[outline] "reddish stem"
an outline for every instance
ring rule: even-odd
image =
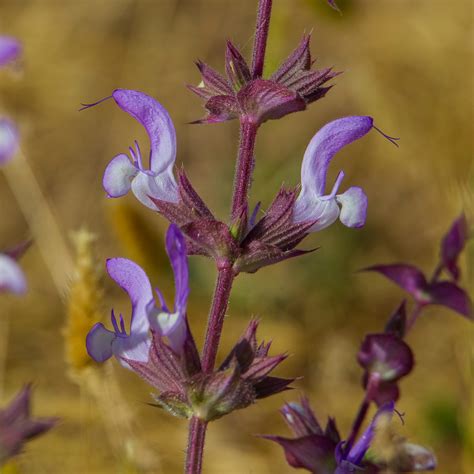
[[[232,267],[229,266],[219,270],[212,304],[209,316],[207,330],[202,359],[202,367],[203,371],[208,373],[213,371],[219,344],[230,294],[234,277]]]
[[[211,307],[202,358],[202,365],[203,371],[208,373],[213,371],[224,322],[225,313],[227,309],[234,276],[231,261],[226,264],[219,267],[216,285]],[[232,201],[231,220],[247,205],[247,195],[251,180],[253,168],[253,157],[258,124],[243,119],[241,123],[240,132],[240,142],[234,182],[234,189]],[[262,76],[271,12],[272,0],[259,0],[254,46],[252,69],[254,78]],[[194,417],[190,420],[185,470],[186,474],[200,474],[202,470],[202,463],[207,423]]]
[[[240,141],[234,181],[234,191],[232,201],[231,216],[231,220],[237,219],[246,203],[248,199],[248,193],[250,186],[252,177],[252,173],[254,165],[254,149],[258,128],[258,124],[243,120],[240,125]]]
[[[187,474],[201,473],[202,469],[203,450],[206,432],[207,423],[195,417],[190,420],[189,428],[188,445],[185,470]]]
[[[261,77],[263,73],[265,55],[271,15],[272,4],[272,0],[260,0],[257,17],[252,63],[252,68],[253,78]]]

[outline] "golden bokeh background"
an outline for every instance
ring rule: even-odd
[[[117,87],[139,89],[157,98],[168,109],[177,128],[179,166],[183,163],[190,179],[217,215],[225,220],[229,209],[238,133],[237,122],[203,126],[186,124],[204,114],[200,102],[184,85],[201,81],[193,63],[198,57],[222,71],[225,41],[229,37],[250,56],[256,6],[255,0],[1,0],[0,5],[0,32],[21,38],[25,52],[20,64],[0,75],[0,112],[16,119],[22,134],[21,154],[0,172],[0,249],[32,235],[35,243],[21,261],[30,287],[25,299],[2,295],[0,303],[0,400],[4,405],[25,381],[35,382],[34,413],[63,419],[51,433],[31,443],[7,472],[34,473],[178,473],[182,471],[187,424],[148,406],[150,387],[112,362],[101,367],[81,366],[82,334],[99,313],[105,321],[112,306],[129,315],[128,300],[102,273],[106,257],[123,256],[136,260],[172,299],[172,277],[162,244],[167,223],[129,196],[118,200],[106,200],[100,182],[107,161],[138,139],[145,151],[148,144],[143,130],[111,101],[79,114],[80,104],[107,96]],[[303,152],[310,138],[326,122],[345,115],[370,114],[384,131],[401,138],[398,150],[375,132],[341,152],[332,163],[330,177],[345,169],[345,185],[362,185],[369,196],[369,215],[366,227],[355,231],[338,224],[308,238],[302,246],[322,248],[308,256],[238,277],[231,300],[221,351],[229,350],[251,316],[261,317],[260,336],[274,341],[274,351],[287,351],[291,356],[279,370],[280,376],[303,376],[290,391],[231,415],[210,425],[205,456],[205,473],[290,473],[279,447],[254,436],[265,433],[289,434],[277,411],[284,401],[295,400],[304,389],[321,419],[335,415],[345,435],[363,393],[355,354],[365,333],[379,331],[403,295],[395,286],[375,275],[355,273],[368,264],[409,261],[431,271],[435,264],[439,239],[463,207],[472,219],[474,174],[472,159],[473,70],[472,51],[473,4],[469,1],[417,0],[341,0],[342,17],[320,0],[275,0],[266,67],[270,73],[298,42],[303,32],[313,31],[312,50],[321,67],[333,66],[344,72],[328,95],[305,112],[263,125],[257,141],[256,167],[250,202],[268,204],[281,184],[297,185]],[[405,413],[405,425],[397,424],[400,434],[436,450],[440,474],[473,473],[474,464],[474,416],[472,412],[472,328],[466,320],[442,308],[428,308],[409,338],[418,362],[412,375],[403,381],[399,410]],[[215,274],[212,262],[192,257],[189,318],[197,340],[201,345]],[[463,285],[472,289],[474,280],[464,257]],[[85,230],[71,240],[71,234],[81,228],[96,235],[95,241]]]

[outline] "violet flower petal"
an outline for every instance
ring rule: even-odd
[[[370,424],[358,440],[351,448],[346,458],[347,461],[357,466],[361,463],[374,437],[377,423],[381,416],[387,416],[391,417],[395,409],[392,401],[379,408],[376,413]]]
[[[157,330],[162,337],[167,337],[170,347],[178,354],[182,352],[183,345],[187,336],[187,330],[186,317],[185,313],[181,313],[175,312],[176,313],[159,312],[154,318],[151,323],[152,327]]]
[[[413,354],[409,346],[403,340],[392,334],[370,334],[365,337],[358,354],[358,363],[369,372],[378,374],[381,381],[395,381],[408,374],[412,370],[414,362]]]
[[[4,164],[9,161],[13,157],[16,152],[18,148],[18,132],[16,126],[9,120],[5,118],[0,118],[0,165]]]
[[[157,210],[150,197],[164,201],[175,203],[179,201],[178,188],[173,173],[173,168],[176,157],[176,138],[174,126],[166,110],[153,98],[140,92],[131,90],[117,89],[112,96],[120,108],[137,120],[145,129],[149,137],[150,143],[150,169],[143,168],[141,153],[137,143],[136,150],[130,149],[131,155],[131,161],[124,155],[118,155],[110,162],[106,169],[103,180],[103,185],[109,197],[119,197],[124,195],[131,189],[137,198],[150,209]]]
[[[0,67],[4,66],[10,62],[15,60],[20,54],[22,48],[20,42],[16,39],[12,37],[8,36],[0,36]]]
[[[103,186],[109,197],[115,198],[123,196],[130,192],[132,181],[138,173],[139,171],[136,166],[132,163],[127,155],[123,154],[119,154],[110,161],[105,170],[103,178]]]
[[[173,269],[175,282],[175,304],[174,313],[169,312],[163,305],[160,309],[154,308],[150,308],[148,312],[148,317],[151,327],[155,330],[162,336],[167,338],[172,349],[177,353],[181,353],[188,334],[188,328],[186,316],[186,308],[189,291],[189,277],[186,246],[184,237],[177,225],[171,224],[167,232],[166,239],[166,249]]]
[[[156,211],[156,206],[150,198],[167,202],[177,203],[179,199],[178,194],[177,185],[171,170],[170,169],[169,173],[165,173],[154,176],[141,171],[133,180],[131,184],[131,188],[134,194],[140,202],[151,209]]]
[[[21,294],[26,292],[26,280],[23,271],[15,260],[9,256],[4,254],[0,254],[0,292],[9,292],[17,294]]]
[[[350,187],[348,190],[341,194],[336,196],[336,200],[341,206],[340,219],[343,224],[348,227],[355,228],[361,227],[365,224],[367,213],[368,199],[363,190],[359,187]]]
[[[262,437],[278,443],[283,448],[286,459],[289,465],[296,468],[304,468],[312,472],[324,474],[329,474],[334,471],[335,465],[333,453],[336,446],[334,442],[322,435],[316,435],[315,434],[292,439],[277,436],[270,436],[266,435]]]
[[[309,144],[304,155],[301,173],[301,192],[295,203],[293,218],[294,222],[311,221],[317,221],[310,231],[317,231],[333,223],[339,215],[339,208],[337,202],[347,206],[342,215],[343,223],[350,226],[360,226],[364,223],[367,204],[367,199],[361,188],[350,188],[347,193],[335,196],[344,175],[343,171],[339,174],[333,189],[329,195],[324,195],[326,186],[326,178],[330,161],[339,150],[367,134],[373,127],[373,118],[366,116],[350,116],[331,122],[318,131]]]
[[[186,309],[187,301],[189,293],[189,276],[186,245],[185,239],[181,231],[175,224],[171,224],[167,232],[166,239],[166,249],[173,269],[175,282],[175,311],[181,311]]]
[[[460,273],[457,263],[457,259],[462,251],[469,236],[467,222],[465,216],[461,215],[458,219],[456,219],[445,236],[443,238],[441,245],[441,256],[443,264],[451,274],[456,281],[459,279]]]
[[[115,333],[106,329],[102,323],[96,323],[86,336],[86,348],[89,355],[97,362],[102,363],[109,359],[113,355],[112,344],[116,337]]]
[[[326,177],[330,161],[339,150],[367,134],[373,128],[373,118],[366,116],[350,116],[335,120],[327,124],[317,132],[309,144],[305,152],[302,165],[301,180],[303,190],[311,191],[314,195],[321,196],[324,194],[326,183]]]
[[[375,271],[382,274],[412,295],[420,302],[425,303],[425,304],[430,302],[429,297],[426,293],[427,286],[427,282],[424,275],[417,267],[406,264],[390,264],[386,265],[376,265],[364,269],[364,271]]]
[[[442,305],[447,307],[470,319],[473,319],[472,308],[472,304],[469,297],[465,291],[452,282],[444,281],[430,285],[429,292],[432,303]]]
[[[86,338],[86,345],[89,355],[98,362],[103,362],[114,355],[124,367],[131,368],[124,359],[138,361],[147,361],[150,345],[149,330],[150,326],[148,318],[149,308],[154,302],[152,290],[149,280],[144,271],[136,264],[128,259],[120,258],[114,258],[107,261],[107,270],[111,278],[129,295],[132,306],[132,312],[130,330],[130,334],[126,333],[123,320],[120,315],[120,327],[112,310],[112,323],[114,327],[114,332],[107,329],[100,323],[96,324],[90,331]]]

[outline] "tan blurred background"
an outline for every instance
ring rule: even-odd
[[[52,433],[32,443],[9,471],[25,473],[181,473],[187,424],[148,406],[150,387],[112,362],[102,367],[70,367],[66,360],[64,334],[66,315],[86,318],[70,325],[68,342],[80,353],[84,331],[97,313],[106,318],[112,306],[129,315],[128,302],[107,277],[97,282],[86,239],[82,233],[82,256],[73,273],[74,249],[70,233],[82,227],[97,235],[95,253],[100,271],[107,256],[123,256],[137,260],[172,299],[171,273],[163,251],[164,219],[144,208],[131,197],[107,201],[101,186],[102,173],[110,158],[139,139],[144,151],[148,147],[143,129],[111,102],[78,114],[79,103],[96,101],[118,87],[139,89],[157,98],[170,112],[178,132],[178,159],[209,205],[225,220],[229,207],[238,129],[236,122],[207,126],[186,125],[203,114],[200,102],[184,86],[200,80],[193,61],[199,57],[222,71],[225,40],[229,37],[250,56],[256,5],[254,0],[0,0],[0,33],[15,35],[24,42],[24,57],[19,66],[0,75],[0,111],[18,121],[22,136],[22,154],[0,176],[0,249],[31,235],[36,241],[22,261],[30,285],[27,298],[2,297],[0,303],[0,399],[4,404],[24,382],[35,381],[35,414],[60,416],[63,422]],[[338,224],[304,241],[304,247],[322,246],[318,253],[237,278],[222,346],[227,351],[252,315],[262,318],[260,336],[274,340],[274,351],[287,351],[292,355],[279,371],[280,376],[304,376],[296,388],[210,425],[205,456],[205,473],[291,473],[278,446],[253,436],[260,433],[289,434],[277,411],[284,401],[294,400],[305,389],[320,419],[335,415],[345,436],[362,394],[355,355],[363,334],[381,329],[388,314],[397,306],[403,293],[379,276],[354,273],[359,268],[376,263],[410,261],[432,271],[440,237],[463,206],[473,215],[472,125],[473,121],[472,2],[435,0],[340,0],[343,16],[330,9],[323,0],[275,0],[267,62],[268,73],[293,49],[304,31],[313,31],[312,50],[320,66],[345,70],[328,96],[308,110],[262,126],[257,145],[257,163],[251,199],[268,205],[281,183],[297,184],[302,156],[309,139],[325,122],[344,115],[371,114],[384,132],[401,137],[399,150],[374,133],[340,153],[331,166],[331,178],[342,168],[346,171],[345,185],[363,185],[369,197],[369,218],[363,230],[350,230]],[[442,474],[473,473],[474,417],[472,411],[472,329],[466,320],[443,309],[430,308],[409,337],[418,361],[414,372],[404,383],[398,409],[405,413],[406,426],[398,425],[400,434],[436,450]],[[199,258],[192,258],[189,318],[197,339],[201,343],[214,277],[213,263]],[[469,271],[464,261],[463,285],[468,286]],[[66,295],[72,281],[76,302]]]

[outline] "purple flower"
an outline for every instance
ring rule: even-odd
[[[392,401],[396,401],[399,397],[398,380],[410,373],[414,364],[414,359],[413,354],[409,346],[400,338],[394,334],[370,334],[365,337],[358,354],[358,362],[365,370],[364,381],[364,385],[370,384],[370,397],[380,406]]]
[[[442,264],[448,271],[454,280],[458,281],[460,276],[460,272],[457,261],[469,237],[468,225],[465,216],[461,215],[458,219],[456,219],[445,236],[443,238],[441,244],[441,258]]]
[[[174,312],[169,311],[159,290],[157,291],[161,306],[156,307],[150,282],[144,271],[136,264],[128,259],[120,258],[115,258],[107,260],[107,270],[112,279],[118,283],[120,287],[128,293],[132,304],[132,311],[130,331],[127,335],[122,314],[117,321],[112,309],[111,319],[114,330],[110,331],[104,327],[102,323],[97,323],[88,334],[86,342],[88,354],[98,362],[103,362],[114,355],[123,366],[130,367],[129,361],[147,362],[151,343],[150,328],[167,338],[173,350],[177,352],[181,350],[186,334],[187,323],[186,318],[186,306],[189,289],[186,250],[183,236],[175,225],[171,225],[168,231],[166,239],[166,245],[175,276],[176,294]]]
[[[445,306],[466,317],[472,320],[472,305],[468,295],[464,290],[454,283],[449,281],[440,281],[428,282],[425,276],[417,267],[406,264],[390,264],[388,265],[377,265],[364,269],[367,271],[375,271],[383,275],[411,294],[417,303],[422,306],[432,304]]]
[[[340,13],[341,13],[341,11],[339,7],[337,5],[335,0],[327,0],[328,3],[332,8]]]
[[[22,48],[20,42],[14,38],[9,36],[0,36],[0,67],[4,66],[18,58],[21,52]]]
[[[301,191],[295,203],[293,218],[294,222],[314,222],[313,226],[308,230],[313,232],[318,231],[330,225],[339,217],[342,223],[349,227],[361,227],[365,224],[367,209],[367,197],[362,189],[358,187],[351,187],[342,194],[338,194],[339,187],[344,177],[344,171],[340,172],[330,193],[326,194],[326,180],[328,168],[331,160],[336,153],[345,146],[364,136],[374,127],[372,118],[365,116],[353,116],[339,119],[329,123],[319,130],[310,142],[304,155],[301,173]]]
[[[227,44],[226,57],[226,78],[203,62],[198,61],[197,65],[202,77],[202,83],[198,86],[188,86],[190,90],[203,99],[208,113],[207,117],[193,123],[214,123],[234,119],[240,116],[243,120],[259,124],[271,119],[278,119],[290,113],[305,110],[307,105],[325,96],[332,86],[323,86],[330,80],[339,74],[330,68],[319,70],[311,70],[314,63],[311,57],[309,44],[311,35],[305,35],[299,45],[273,74],[269,79],[258,78],[252,78],[249,67],[238,49],[229,40]]]
[[[283,416],[285,421],[294,434],[295,438],[288,438],[280,436],[264,435],[264,438],[277,442],[284,450],[285,456],[289,465],[296,468],[303,468],[314,473],[321,474],[333,474],[336,467],[336,462],[334,453],[341,440],[334,419],[329,418],[324,431],[312,410],[307,399],[303,397],[300,403],[288,403],[280,410]]]
[[[9,292],[17,294],[22,294],[26,292],[26,280],[22,270],[15,259],[5,254],[0,254],[0,293],[5,292]]]
[[[469,319],[473,319],[472,304],[467,292],[458,285],[460,274],[458,263],[459,256],[464,248],[469,235],[467,223],[464,215],[461,215],[452,225],[449,230],[442,239],[440,251],[440,261],[432,277],[428,279],[422,271],[415,266],[403,263],[383,265],[377,265],[366,268],[365,271],[375,271],[383,275],[402,288],[414,298],[420,308],[430,304],[446,306]],[[444,269],[447,270],[449,280],[439,280]],[[401,322],[404,327],[406,321],[406,315]],[[414,320],[407,324],[412,325]],[[402,328],[403,333],[406,328]]]
[[[58,419],[48,418],[32,418],[30,414],[31,386],[27,384],[17,395],[12,401],[9,406],[0,411],[0,466],[11,457],[20,453],[25,442],[38,436],[48,431],[57,423]]]
[[[173,169],[176,157],[176,139],[174,126],[165,108],[154,99],[146,94],[132,90],[117,89],[113,92],[112,97],[120,108],[134,118],[145,128],[150,140],[150,150],[149,169],[145,168],[142,161],[141,151],[136,141],[135,148],[129,147],[130,155],[122,154],[115,156],[106,168],[103,179],[103,185],[109,197],[117,198],[125,195],[131,190],[142,203],[152,209],[157,209],[149,197],[162,201],[175,203],[179,200],[177,184],[173,174]]]
[[[6,118],[0,118],[0,165],[7,163],[15,154],[18,148],[18,130],[13,122]]]
[[[352,445],[348,446],[345,442],[341,442],[336,449],[336,458],[338,466],[333,474],[348,474],[356,472],[360,469],[364,469],[364,472],[379,472],[377,467],[373,465],[366,466],[364,462],[364,457],[370,446],[375,435],[376,426],[380,418],[386,416],[391,417],[395,410],[393,401],[379,408],[376,414],[367,428],[357,441]]]
[[[5,292],[9,292],[17,294],[21,294],[25,293],[27,288],[26,279],[22,270],[17,262],[18,260],[24,253],[30,245],[31,241],[27,241],[21,243],[13,248],[7,250],[0,254],[0,293]]]

